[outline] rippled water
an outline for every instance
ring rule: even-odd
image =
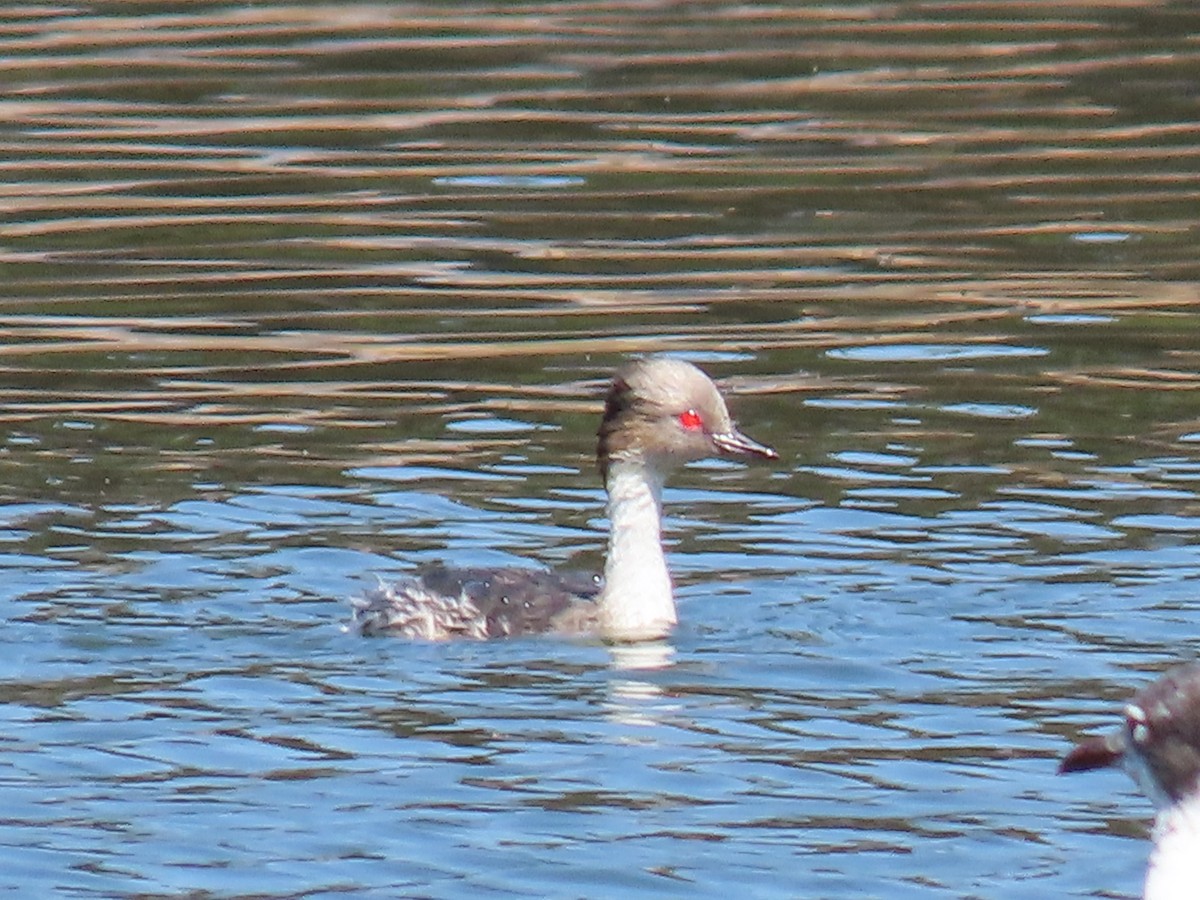
[[[0,887],[15,896],[379,896],[1136,897],[1151,808],[1119,774],[1057,779],[1054,765],[1076,736],[1111,723],[1122,700],[1165,666],[1194,655],[1200,507],[1196,235],[1200,226],[1200,17],[1191,4],[1129,1],[1041,4],[983,0],[967,4],[170,4],[8,5],[0,16],[0,268],[2,618]],[[591,457],[603,383],[622,358],[654,350],[683,354],[725,381],[745,430],[782,451],[779,466],[695,465],[667,489],[670,546],[683,623],[669,645],[620,649],[550,639],[437,646],[344,634],[347,596],[421,563],[600,565],[603,496]]]

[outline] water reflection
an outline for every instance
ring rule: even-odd
[[[529,5],[516,9],[398,5],[212,4],[9,8],[0,25],[4,65],[0,329],[3,611],[10,651],[0,661],[6,779],[2,882],[19,895],[579,895],[582,884],[625,896],[1133,896],[1140,886],[1148,808],[1115,776],[1113,804],[1052,776],[1060,753],[1155,671],[1194,653],[1196,375],[1196,11],[1188,4],[1117,0],[1084,4]],[[603,382],[630,353],[682,352],[727,381],[736,414],[785,457],[780,471],[720,467],[681,476],[666,498],[682,625],[668,645],[629,649],[551,640],[448,645],[359,640],[338,630],[361,583],[430,562],[599,566],[603,493],[591,454]]]
[[[668,668],[673,665],[676,653],[673,645],[665,641],[652,641],[634,644],[614,644],[609,647],[612,668],[616,671],[633,673],[644,670],[656,670]],[[635,695],[639,692],[635,688],[630,695]]]

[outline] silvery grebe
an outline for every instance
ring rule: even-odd
[[[603,581],[522,568],[454,569],[439,567],[393,584],[382,584],[353,601],[353,628],[363,634],[392,633],[405,637],[438,640],[462,637],[482,639],[539,633],[590,634],[617,641],[653,640],[665,636],[677,621],[669,573],[661,542],[661,495],[666,472],[683,463],[721,454],[777,459],[776,451],[739,433],[717,388],[699,368],[678,359],[654,357],[628,363],[616,374],[608,393],[598,436],[597,458],[608,496],[609,539]]]
[[[1060,765],[1059,772],[1083,771],[1116,765],[1126,770],[1158,808],[1153,833],[1154,845],[1146,877],[1144,896],[1147,900],[1192,900],[1200,895],[1200,663],[1176,667],[1137,695],[1124,709],[1124,725],[1109,734],[1085,739],[1066,756]]]

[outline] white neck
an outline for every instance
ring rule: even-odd
[[[1154,848],[1151,854],[1145,885],[1145,900],[1194,900],[1200,887],[1200,796],[1192,794],[1182,801],[1161,811],[1157,817],[1154,829]]]
[[[662,477],[645,464],[644,460],[636,457],[612,462],[608,470],[607,482],[610,531],[605,569],[605,585],[599,603],[600,625],[605,637],[618,640],[646,640],[664,637],[677,621],[670,577],[661,543],[661,507]]]

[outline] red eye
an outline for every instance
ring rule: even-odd
[[[681,426],[686,430],[693,431],[702,429],[704,424],[701,415],[694,410],[690,409],[679,415],[678,420]]]

